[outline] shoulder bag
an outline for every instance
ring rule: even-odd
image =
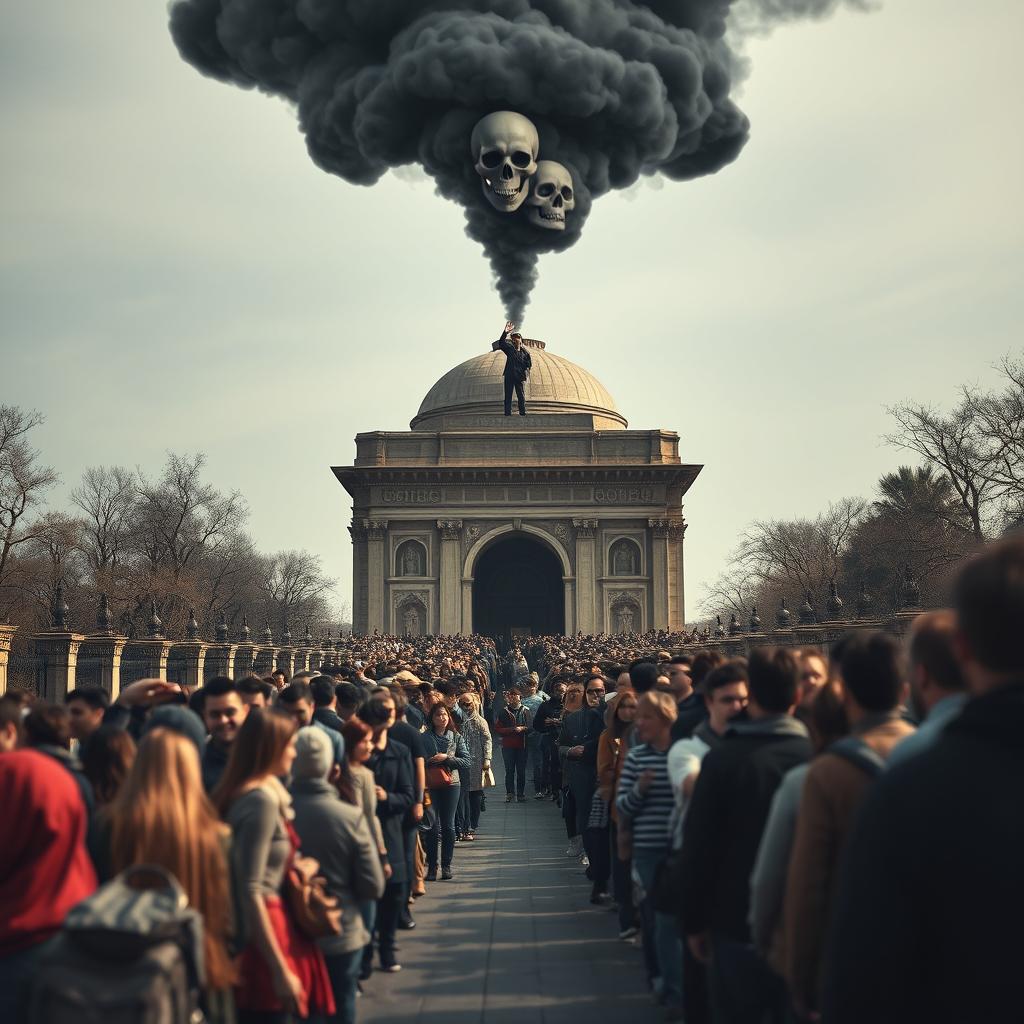
[[[287,823],[292,845],[292,854],[283,878],[282,894],[286,905],[298,929],[309,938],[316,939],[340,934],[342,913],[337,898],[327,892],[325,879],[319,874],[320,866],[318,861],[299,852],[297,838],[292,825]]]

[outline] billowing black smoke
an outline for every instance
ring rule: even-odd
[[[536,278],[538,254],[566,249],[579,239],[594,198],[656,172],[678,180],[714,172],[736,157],[748,137],[748,121],[728,96],[737,65],[724,37],[731,0],[435,0],[177,0],[171,10],[171,33],[183,57],[202,72],[225,81],[287,97],[296,104],[310,154],[318,165],[352,183],[372,185],[390,168],[417,162],[435,179],[439,193],[465,207],[468,235],[483,244],[508,316],[520,323]],[[473,126],[483,116],[499,108],[521,112],[538,126],[541,158],[562,162],[572,172],[577,202],[564,231],[540,231],[519,218],[498,213],[485,202],[468,144]],[[826,13],[841,0],[749,0],[745,5],[755,21]]]

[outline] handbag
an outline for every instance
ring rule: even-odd
[[[428,789],[438,789],[453,786],[453,773],[448,769],[439,765],[432,765],[426,767],[426,785]]]
[[[587,827],[593,829],[603,829],[608,827],[609,821],[609,804],[601,798],[600,794],[595,792],[592,799],[588,818]]]
[[[288,830],[292,840],[292,854],[283,879],[282,894],[293,921],[300,931],[308,937],[314,939],[338,935],[341,931],[342,910],[336,897],[326,891],[326,881],[320,874],[320,863],[315,859],[301,854],[297,848],[297,837],[289,822]]]
[[[482,784],[484,788],[494,787],[496,783],[495,777],[492,769],[489,765],[482,773]]]

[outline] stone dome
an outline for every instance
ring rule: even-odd
[[[589,372],[569,360],[547,351],[544,342],[525,338],[522,344],[529,349],[532,359],[532,369],[526,389],[527,410],[530,415],[572,415],[588,418],[590,429],[623,429],[628,425],[607,389]],[[428,391],[410,425],[413,430],[457,429],[462,423],[469,427],[482,416],[501,416],[503,399],[503,370],[506,358],[500,350],[474,356],[445,373]]]

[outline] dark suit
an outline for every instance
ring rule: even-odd
[[[517,351],[505,335],[493,343],[492,350],[500,350],[505,354],[506,360],[503,372],[504,386],[504,415],[510,415],[513,389],[516,395],[519,414],[526,415],[524,386],[532,367],[532,359],[528,351],[522,347]]]

